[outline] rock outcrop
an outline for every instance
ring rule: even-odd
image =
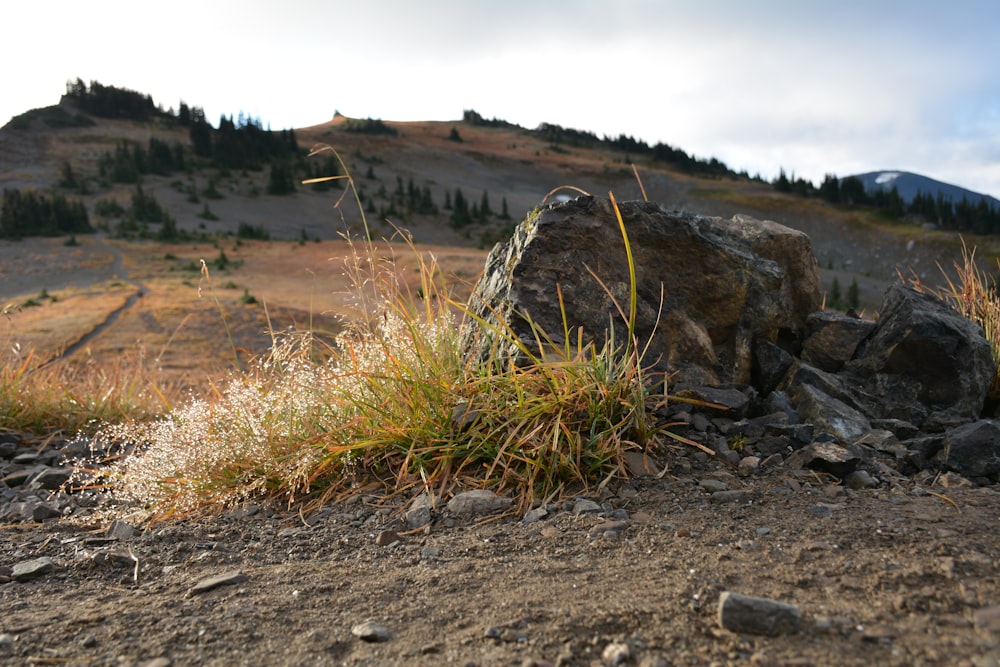
[[[634,259],[638,297],[635,333],[641,345],[650,344],[646,358],[660,370],[676,373],[675,381],[702,384],[750,383],[754,345],[761,343],[792,345],[801,338],[809,314],[819,308],[821,296],[818,267],[806,235],[777,224],[738,215],[730,220],[667,211],[653,203],[625,202],[619,205]],[[625,245],[611,201],[587,197],[539,209],[519,226],[509,241],[494,248],[487,261],[486,270],[468,305],[489,327],[467,326],[463,338],[466,355],[481,359],[518,359],[519,347],[504,338],[520,338],[533,354],[537,348],[535,326],[557,345],[563,342],[563,332],[583,330],[586,341],[601,345],[612,336],[618,345],[624,343],[629,305],[630,276]],[[505,331],[505,336],[490,335],[491,330]]]
[[[935,467],[982,480],[1000,478],[1000,437],[997,424],[982,413],[997,366],[981,328],[936,297],[899,284],[888,289],[876,322],[820,309],[819,271],[807,236],[780,225],[739,215],[729,220],[668,211],[653,203],[627,202],[619,205],[634,260],[637,292],[635,331],[640,346],[648,344],[646,363],[671,375],[671,393],[715,402],[735,424],[706,437],[720,455],[742,465],[741,454],[730,450],[726,441],[736,436],[761,467],[761,456],[788,456],[798,451],[807,464],[833,474],[868,473],[856,467],[876,455],[902,471]],[[587,197],[537,210],[519,226],[511,239],[491,252],[484,275],[468,303],[477,319],[466,322],[462,346],[468,358],[518,363],[524,358],[519,344],[536,355],[540,339],[548,345],[562,346],[565,332],[599,346],[612,337],[621,346],[629,307],[629,270],[624,242],[611,201]]]

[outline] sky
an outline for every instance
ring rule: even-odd
[[[107,0],[25,0],[1,5],[0,125],[24,111],[57,103],[69,80],[81,79],[148,93],[167,109],[182,101],[203,108],[213,125],[221,115],[249,114],[275,129],[310,126],[330,120],[336,110],[351,117],[391,120],[459,120],[465,108],[531,128],[545,122],[610,136],[629,135],[652,144],[662,142],[702,158],[716,157],[734,169],[773,180],[781,169],[819,184],[827,173],[841,176],[885,169],[912,171],[1000,198],[1000,2],[990,0],[506,0],[502,3],[465,0],[240,0],[146,2]]]

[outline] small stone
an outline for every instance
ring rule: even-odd
[[[58,509],[47,503],[38,502],[32,506],[31,515],[33,520],[37,522],[42,522],[47,520],[61,517],[62,513]]]
[[[204,579],[195,585],[189,592],[190,595],[201,594],[215,589],[222,586],[230,585],[234,585],[248,581],[249,577],[243,574],[239,571],[235,571]]]
[[[539,507],[526,512],[522,520],[523,523],[533,523],[537,522],[549,514],[545,507]]]
[[[729,490],[727,491],[718,491],[712,494],[711,501],[714,504],[743,503],[749,499],[749,493],[745,490]]]
[[[869,489],[878,487],[878,483],[867,471],[861,470],[856,470],[848,474],[845,479],[845,483],[848,488],[859,490],[860,489]]]
[[[11,488],[17,487],[26,484],[31,477],[35,473],[33,469],[22,469],[0,478],[0,482],[2,482]]]
[[[108,537],[114,538],[120,540],[128,540],[134,537],[138,534],[138,530],[123,521],[118,520],[114,520],[108,528],[106,533]]]
[[[759,473],[761,465],[761,461],[760,457],[754,456],[743,457],[739,462],[737,473],[744,478]]]
[[[12,569],[11,575],[14,581],[21,582],[27,581],[45,575],[54,569],[54,563],[50,557],[41,557],[29,561],[25,561],[15,564]]]
[[[388,627],[379,623],[372,621],[366,621],[352,627],[351,633],[363,641],[373,643],[378,643],[387,641],[391,638],[392,634]]]
[[[729,490],[729,487],[726,483],[716,479],[704,479],[699,482],[699,486],[708,493],[715,493]]]
[[[594,526],[591,530],[591,534],[600,535],[606,539],[615,539],[620,538],[622,533],[628,528],[628,521],[608,521]]]
[[[602,507],[596,502],[588,499],[581,498],[577,498],[574,502],[572,511],[574,515],[594,514],[598,514],[603,511]]]
[[[507,510],[512,504],[512,499],[485,489],[477,489],[456,494],[447,504],[447,508],[452,514],[470,516],[495,514]]]
[[[605,647],[602,653],[602,660],[603,664],[609,667],[614,667],[625,663],[629,661],[631,657],[631,651],[627,644],[620,642],[612,642]]]
[[[377,546],[387,546],[402,540],[399,535],[395,530],[381,530],[377,536],[375,541]]]
[[[718,610],[718,621],[721,627],[734,632],[774,636],[798,631],[801,619],[801,613],[795,605],[777,601],[726,591],[720,595]]]
[[[408,528],[413,529],[422,527],[430,523],[432,519],[432,511],[438,499],[432,498],[425,492],[417,496],[411,503],[405,514],[405,518]]]
[[[46,467],[33,478],[31,482],[31,487],[49,490],[54,490],[58,489],[69,480],[72,474],[72,469],[68,468],[50,468]]]
[[[623,459],[632,477],[653,476],[660,472],[657,468],[656,461],[650,457],[647,453],[636,451],[628,451],[623,454]]]

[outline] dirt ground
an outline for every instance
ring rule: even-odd
[[[251,506],[215,518],[154,525],[133,535],[92,519],[2,528],[0,547],[0,608],[0,664],[9,665],[675,665],[996,665],[1000,659],[1000,539],[996,531],[1000,500],[997,488],[943,488],[926,479],[897,479],[872,490],[848,490],[810,472],[776,469],[752,480],[738,478],[716,461],[684,456],[662,478],[642,477],[589,497],[598,504],[585,513],[571,500],[552,504],[541,519],[528,523],[518,515],[469,517],[438,511],[431,526],[405,535],[404,498],[394,507],[362,495],[307,515]],[[775,636],[736,633],[720,627],[717,606],[724,590],[794,604],[802,614],[798,631]],[[33,580],[10,581],[13,564],[48,556],[54,567]],[[719,504],[702,484],[706,479],[748,492],[739,501]],[[388,634],[384,641],[366,641],[351,632],[370,620]]]

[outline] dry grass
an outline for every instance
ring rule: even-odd
[[[374,484],[385,493],[448,492],[457,487],[477,486],[515,495],[521,508],[542,497],[602,484],[625,472],[624,453],[655,448],[661,443],[648,408],[657,400],[643,371],[641,348],[632,337],[635,297],[619,308],[628,334],[601,347],[566,344],[553,353],[546,332],[537,331],[538,350],[521,347],[532,363],[514,368],[505,363],[477,365],[463,361],[455,318],[464,316],[464,300],[455,298],[435,258],[408,244],[406,253],[416,266],[415,279],[398,270],[403,263],[393,248],[364,238],[354,242],[344,269],[354,288],[354,316],[330,345],[308,333],[273,333],[271,350],[237,373],[159,419],[110,423],[98,433],[97,442],[130,443],[135,451],[106,472],[104,481],[123,499],[149,507],[158,518],[218,510],[260,495],[290,503],[309,499],[314,502]],[[518,340],[512,331],[499,331],[509,342]]]

